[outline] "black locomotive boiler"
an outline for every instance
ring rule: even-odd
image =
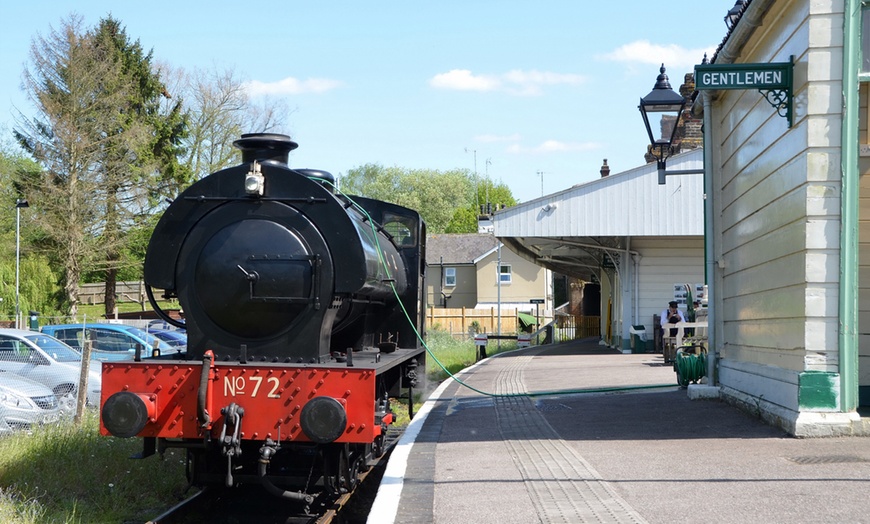
[[[189,478],[194,485],[257,483],[276,495],[309,502],[319,493],[338,493],[353,489],[359,471],[383,454],[388,427],[394,421],[389,399],[411,395],[424,373],[425,355],[416,333],[423,334],[425,303],[424,268],[425,226],[417,212],[385,202],[339,194],[329,172],[288,168],[288,153],[298,146],[286,135],[249,133],[233,143],[242,151],[242,164],[212,174],[190,186],[169,205],[155,229],[146,254],[144,277],[153,307],[168,321],[188,330],[187,352],[103,364],[100,432],[106,435],[143,438],[145,456],[174,447],[187,449]],[[161,311],[151,289],[161,289],[165,298],[177,297],[186,318],[181,324]]]

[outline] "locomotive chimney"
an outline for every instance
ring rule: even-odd
[[[292,137],[283,134],[261,133],[253,133],[249,134],[243,134],[241,138],[233,142],[234,146],[242,151],[242,161],[246,163],[256,161],[263,163],[278,163],[286,166],[288,164],[289,152],[297,148],[298,144],[290,139]]]

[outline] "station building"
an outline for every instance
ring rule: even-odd
[[[615,255],[613,293],[616,342],[623,345],[632,322],[646,322],[669,281],[706,282],[708,290],[709,343],[714,364],[710,385],[722,399],[745,408],[796,436],[868,435],[870,419],[860,417],[870,405],[870,176],[870,137],[868,133],[870,80],[870,2],[859,0],[749,0],[735,4],[725,37],[715,53],[696,68],[692,110],[704,122],[703,150],[667,158],[666,171],[680,170],[686,162],[701,163],[703,175],[665,176],[664,185],[636,182],[631,172],[611,177],[623,197],[597,209],[588,198],[578,207],[570,190],[495,214],[495,235],[512,248],[560,271],[602,265],[604,251]],[[676,231],[660,225],[666,214],[650,206],[663,201],[678,213],[696,213],[669,227],[698,229]],[[763,76],[740,74],[747,71],[788,71],[787,88],[766,87]],[[669,250],[687,264],[668,275],[667,237],[672,237]],[[643,225],[655,228],[661,239],[638,233]],[[568,245],[599,255],[585,258]],[[641,218],[645,224],[617,224]],[[700,77],[708,72],[735,74]],[[688,200],[674,202],[682,192]]]

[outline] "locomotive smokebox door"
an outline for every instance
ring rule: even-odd
[[[303,309],[317,306],[313,283],[317,275],[317,256],[310,253],[303,241],[281,224],[266,220],[246,219],[226,226],[215,233],[204,245],[196,263],[195,279],[198,302],[211,320],[234,336],[259,338],[279,333],[287,328],[287,319],[298,315]]]

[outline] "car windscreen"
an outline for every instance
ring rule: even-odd
[[[183,346],[187,344],[187,338],[186,334],[173,331],[152,331],[150,333],[166,342],[172,346]]]
[[[43,334],[25,335],[26,339],[40,347],[44,351],[55,360],[59,362],[81,362],[81,354],[62,342],[50,336]]]
[[[165,342],[145,331],[138,328],[133,327],[129,327],[125,329],[131,334],[138,337],[147,342],[149,347],[154,347],[155,341],[160,349],[168,349],[169,345]]]

